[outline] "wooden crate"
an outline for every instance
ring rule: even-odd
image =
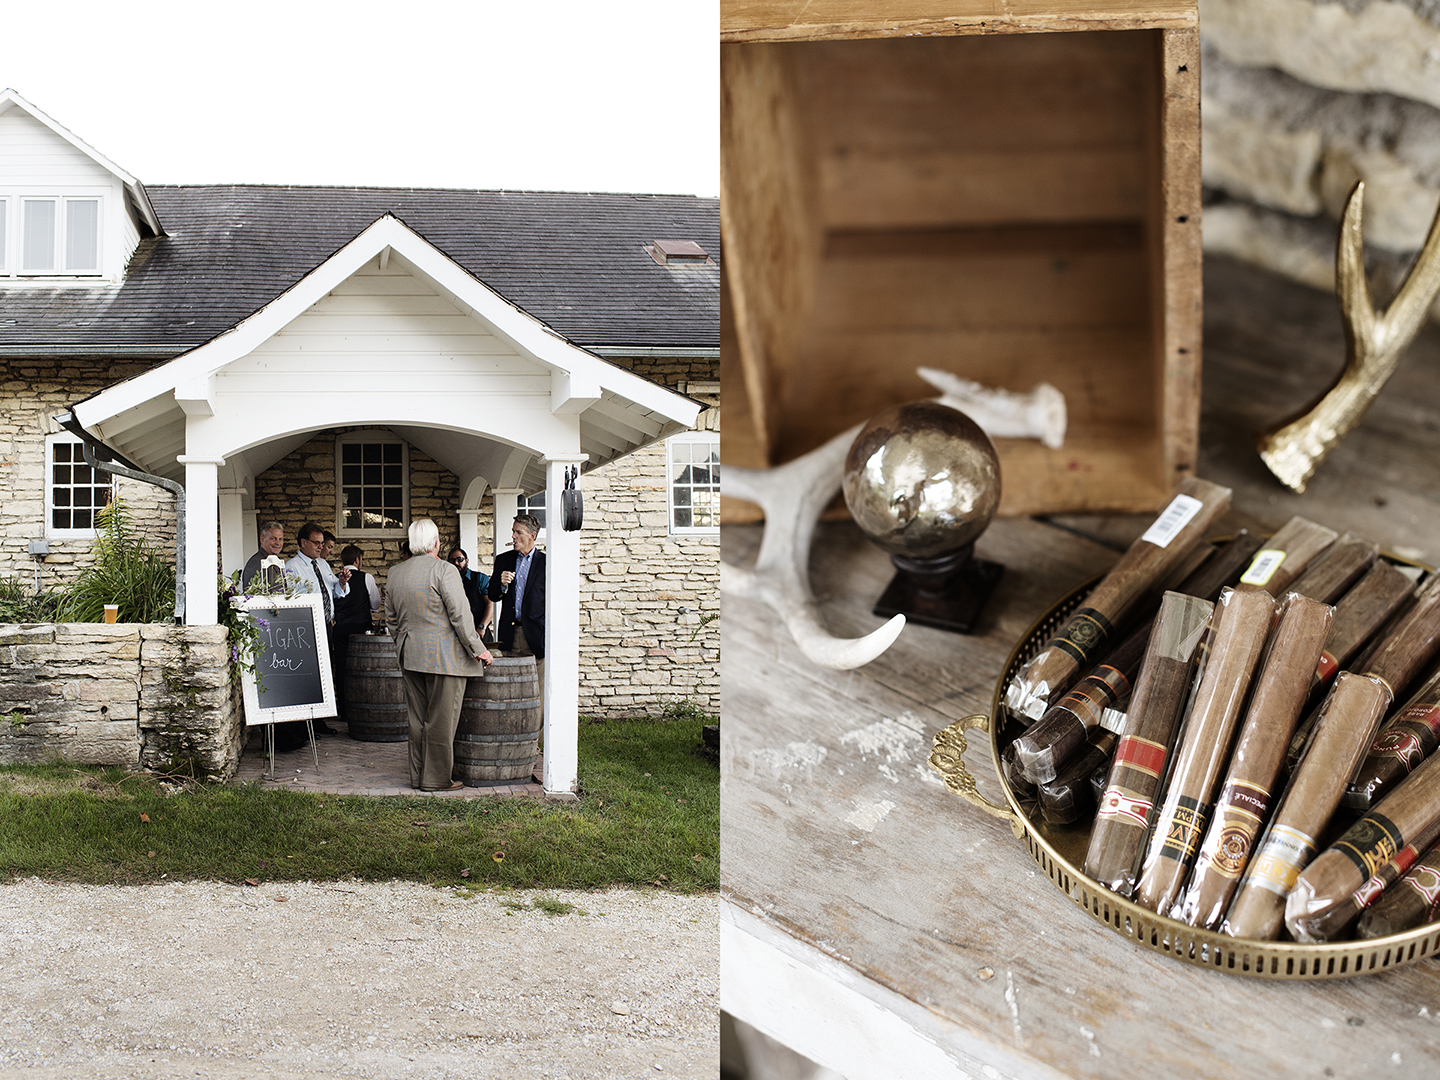
[[[997,440],[1004,486],[1001,514],[1154,510],[1194,468],[1198,434],[1201,320],[1199,43],[1194,3],[1117,2],[1106,8],[1054,0],[907,0],[722,0],[722,226],[726,257],[722,323],[723,460],[755,468],[787,461],[891,404],[936,394],[915,372],[924,365],[1021,392],[1048,380],[1066,395],[1070,425],[1063,449],[1049,450],[1032,440]],[[754,520],[754,506],[726,500],[725,521]]]

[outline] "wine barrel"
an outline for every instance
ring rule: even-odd
[[[349,737],[358,741],[375,742],[407,742],[409,737],[409,725],[403,682],[393,639],[389,635],[357,635],[350,636],[344,678]]]
[[[534,656],[498,657],[483,676],[469,678],[455,738],[453,777],[472,788],[529,782],[540,739],[543,720],[543,709]]]

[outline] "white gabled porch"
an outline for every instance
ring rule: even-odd
[[[566,469],[593,467],[692,426],[700,405],[574,347],[483,284],[394,217],[387,214],[257,313],[203,346],[75,405],[74,418],[91,436],[146,472],[182,482],[185,488],[186,623],[217,622],[216,567],[226,574],[240,568],[256,546],[255,479],[318,431],[359,426],[385,431],[420,449],[459,479],[457,521],[438,523],[476,555],[477,518],[486,492],[494,496],[496,550],[504,550],[518,494],[545,489],[547,506],[559,508]],[[554,520],[547,532],[547,614],[545,684],[545,791],[556,795],[574,790],[577,779],[579,604],[579,540]],[[342,544],[365,533],[337,527]],[[344,510],[337,490],[336,526]]]

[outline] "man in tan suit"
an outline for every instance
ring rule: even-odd
[[[384,606],[386,625],[396,645],[404,685],[409,723],[410,778],[412,787],[428,791],[460,789],[464,782],[453,779],[453,745],[468,677],[482,675],[492,658],[474,627],[471,610],[457,568],[438,557],[439,531],[431,519],[418,519],[407,530],[411,557],[390,569],[386,582]]]

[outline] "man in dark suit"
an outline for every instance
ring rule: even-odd
[[[501,604],[500,626],[496,644],[508,655],[534,654],[543,681],[543,664],[545,644],[545,553],[535,548],[540,526],[538,519],[526,512],[515,517],[512,529],[512,550],[497,555],[488,591],[489,598]]]
[[[284,578],[284,560],[279,557],[283,547],[284,537],[283,527],[279,522],[269,521],[261,527],[259,535],[259,549],[248,561],[241,575],[241,590],[247,593],[283,593],[286,589]]]
[[[409,758],[411,786],[424,791],[451,790],[463,787],[463,781],[453,781],[453,745],[469,676],[482,675],[492,657],[476,631],[458,571],[438,556],[439,531],[431,519],[419,519],[409,526],[410,558],[389,569],[384,599],[385,621],[395,643],[402,675],[409,722]]]

